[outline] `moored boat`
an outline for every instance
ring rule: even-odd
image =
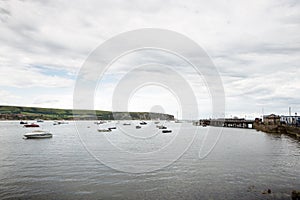
[[[28,124],[28,122],[21,121],[20,124]]]
[[[137,124],[136,129],[138,129],[142,128],[142,127],[138,125]]]
[[[37,124],[32,123],[30,124],[26,124],[23,126],[27,128],[32,127],[39,127],[39,125]]]
[[[171,133],[173,131],[171,130],[162,130],[162,133]]]
[[[98,129],[98,132],[111,132],[111,129],[107,128],[109,129]]]
[[[24,137],[27,139],[41,139],[48,138],[52,138],[52,134],[50,132],[41,130],[37,130],[29,133],[24,134]]]
[[[148,124],[144,121],[140,122],[140,125],[146,125]]]
[[[162,125],[158,125],[157,128],[160,129],[167,129],[167,127]]]

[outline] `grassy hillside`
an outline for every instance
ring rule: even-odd
[[[88,110],[77,110],[73,113],[73,109],[61,109],[45,108],[31,107],[9,106],[0,106],[0,120],[33,120],[39,118],[47,120],[58,120],[63,119],[67,120],[78,119],[84,119],[101,120],[99,119],[107,120],[111,120],[115,119],[119,120],[126,119],[139,119],[143,120],[156,119],[162,119],[173,120],[174,116],[170,115],[157,113],[137,112],[133,112],[127,113],[123,112],[113,113],[110,111],[104,111],[98,110],[94,111]]]

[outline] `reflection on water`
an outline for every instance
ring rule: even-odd
[[[25,199],[106,199],[290,199],[291,190],[300,188],[300,146],[299,141],[284,135],[271,135],[253,130],[223,128],[223,134],[219,142],[209,156],[202,160],[198,158],[200,145],[207,128],[200,127],[194,142],[181,158],[168,167],[153,172],[140,174],[130,174],[114,170],[98,162],[86,151],[79,139],[73,122],[67,125],[53,126],[51,122],[45,122],[42,126],[53,133],[53,139],[35,140],[23,140],[22,136],[28,129],[23,128],[16,122],[0,122],[0,199],[20,198]],[[139,144],[130,140],[123,140],[119,131],[112,131],[108,137],[122,148],[131,151],[139,151],[144,152],[158,149],[167,143],[174,135],[167,135],[157,134],[153,140],[146,140]],[[87,127],[88,134],[95,134],[95,141],[101,145],[101,141],[97,141],[97,134],[108,134],[97,132],[97,126],[91,122],[82,122],[82,126]],[[273,191],[271,195],[265,195],[261,192],[269,188]],[[197,128],[191,126],[186,132],[187,136]],[[139,134],[143,134],[143,128]],[[154,163],[160,160],[153,160]]]

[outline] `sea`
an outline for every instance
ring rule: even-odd
[[[53,121],[45,121],[40,123],[40,128],[24,128],[19,121],[1,121],[0,126],[0,199],[126,199],[241,199],[290,199],[292,190],[300,190],[300,141],[287,135],[269,134],[250,129],[193,126],[191,123],[176,123],[171,121],[161,122],[149,121],[138,130],[139,121],[126,121],[131,125],[124,125],[125,121],[112,121],[99,125],[92,121],[69,121],[65,124],[53,125]],[[47,130],[53,134],[53,138],[43,139],[24,139],[24,134],[38,129]],[[163,133],[162,129],[158,129],[156,125],[165,125],[171,133]],[[99,132],[98,129],[106,129],[111,127],[117,127],[108,132]]]

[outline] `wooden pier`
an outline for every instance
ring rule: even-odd
[[[199,122],[195,123],[195,125],[202,126],[212,126],[223,127],[240,128],[253,128],[253,126],[254,120],[247,120],[243,118],[222,118],[220,119],[211,119],[199,120]]]

